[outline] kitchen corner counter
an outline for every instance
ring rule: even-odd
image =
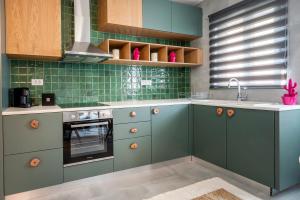
[[[252,109],[257,110],[276,111],[281,111],[298,110],[300,109],[300,105],[283,105],[278,103],[262,102],[243,101],[241,102],[226,100],[193,100],[190,102],[194,105],[200,105],[215,106],[233,108]]]
[[[24,108],[10,107],[6,109],[2,112],[2,115],[6,116],[7,115],[15,115],[32,114],[49,113],[61,112],[63,110],[58,106],[34,106],[30,108]]]

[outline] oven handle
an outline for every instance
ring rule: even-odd
[[[71,128],[73,128],[86,127],[91,126],[104,125],[108,125],[108,122],[101,122],[97,123],[93,123],[81,124],[71,125]]]

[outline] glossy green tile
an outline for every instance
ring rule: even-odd
[[[49,62],[21,60],[10,60],[10,87],[30,87],[34,102],[41,103],[41,92],[55,92],[57,99],[57,103],[88,102],[101,101],[141,100],[156,99],[181,98],[190,97],[190,68],[163,68],[143,66],[110,65],[98,64],[66,64],[58,62]],[[182,41],[176,41],[163,39],[142,37],[112,33],[100,32],[97,30],[98,10],[98,0],[91,0],[91,19],[92,29],[91,34],[92,42],[96,45],[100,44],[103,40],[111,38],[122,39],[133,41],[138,41],[186,46],[190,46],[190,42]],[[62,0],[62,27],[63,49],[70,47],[74,38],[73,31],[73,0]],[[31,78],[44,78],[44,86],[31,86]],[[152,80],[152,86],[141,86],[141,80]]]

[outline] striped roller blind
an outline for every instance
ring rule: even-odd
[[[288,34],[287,30],[288,20],[288,0],[245,0],[241,2],[209,16],[210,56],[210,88],[223,88],[228,86],[228,80],[234,77],[239,79],[241,86],[257,88],[276,88],[280,87],[286,83],[287,75],[287,56]]]

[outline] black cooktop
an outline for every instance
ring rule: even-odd
[[[73,108],[88,107],[92,107],[105,106],[109,106],[106,104],[95,102],[89,102],[87,103],[74,103],[60,104],[58,105],[62,108]]]

